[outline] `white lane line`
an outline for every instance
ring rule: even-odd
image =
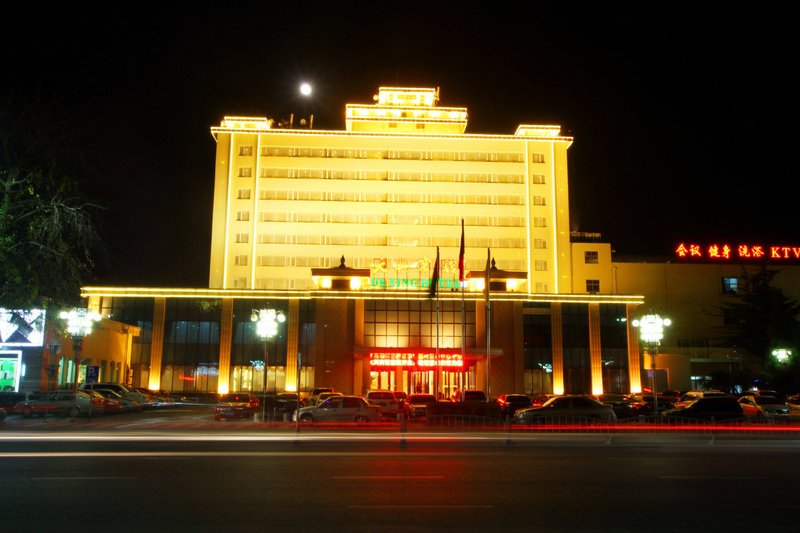
[[[339,451],[327,452],[294,451],[290,452],[227,452],[221,451],[215,452],[211,451],[197,452],[163,452],[153,451],[151,452],[0,452],[0,458],[41,458],[88,457],[340,457],[353,457],[357,458],[368,457],[436,457],[443,454],[435,452],[343,452]],[[485,453],[457,453],[448,455],[448,457],[459,456],[485,456]]]
[[[333,479],[444,479],[444,476],[440,475],[431,475],[425,476],[419,475],[397,476],[386,475],[380,476],[333,476]]]
[[[494,507],[491,505],[349,505],[348,509],[490,509]]]
[[[764,480],[768,478],[762,476],[659,476],[660,479],[696,480]]]
[[[35,477],[31,480],[38,481],[65,480],[127,480],[140,479],[136,477]]]

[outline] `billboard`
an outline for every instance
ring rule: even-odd
[[[43,346],[45,323],[45,310],[41,309],[21,310],[11,310],[0,308],[0,347],[12,346],[29,347],[39,347]]]

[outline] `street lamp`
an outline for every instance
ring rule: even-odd
[[[268,366],[268,340],[274,337],[278,331],[278,323],[283,323],[286,319],[284,314],[279,310],[271,309],[253,309],[251,315],[251,321],[256,323],[256,334],[264,340],[264,368],[263,389],[262,412],[262,421],[266,420],[265,419]]]
[[[792,354],[791,350],[784,348],[777,348],[773,349],[771,353],[773,357],[778,364],[787,364],[790,359]]]
[[[78,416],[79,411],[77,402],[78,396],[78,372],[80,361],[80,354],[84,337],[89,335],[92,329],[93,323],[100,320],[101,316],[97,313],[84,308],[75,308],[69,311],[62,311],[59,316],[63,320],[67,320],[67,330],[73,342],[74,362],[73,404],[69,415],[74,419]]]
[[[656,314],[650,314],[632,322],[633,327],[638,327],[640,331],[640,336],[645,352],[649,352],[651,356],[651,384],[653,399],[654,412],[658,414],[658,404],[656,386],[656,355],[657,349],[663,337],[664,328],[670,326],[671,320],[667,318],[663,318]]]

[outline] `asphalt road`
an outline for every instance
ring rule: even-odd
[[[4,531],[348,531],[777,531],[798,531],[800,499],[796,489],[800,442],[797,438],[763,439],[699,434],[679,435],[526,433],[512,436],[487,432],[301,431],[250,429],[260,424],[184,421],[192,427],[170,423],[129,421],[129,426],[55,420],[11,428],[13,417],[0,432],[0,491],[5,511],[2,521]],[[173,419],[166,413],[151,413],[151,418]]]

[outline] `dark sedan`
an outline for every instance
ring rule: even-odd
[[[503,417],[513,417],[517,410],[530,407],[532,406],[532,400],[527,394],[502,394],[495,399],[501,410]]]
[[[692,401],[680,407],[667,410],[662,413],[662,418],[666,421],[687,421],[692,420],[708,422],[725,421],[742,421],[746,420],[746,416],[742,407],[734,396],[705,396]]]

